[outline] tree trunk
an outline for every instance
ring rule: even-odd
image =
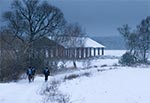
[[[73,61],[74,68],[77,68],[76,63],[77,62]]]

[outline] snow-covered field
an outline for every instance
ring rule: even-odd
[[[35,81],[36,82],[32,83],[29,84],[27,80],[22,80],[18,82],[14,83],[1,83],[0,86],[0,103],[42,103],[42,99],[41,95],[38,94],[41,92],[39,92],[44,82],[43,78],[39,77],[37,77],[36,76]]]
[[[144,66],[144,65],[136,67],[123,67],[118,65],[118,57],[119,57],[126,51],[105,51],[105,53],[106,57],[97,59],[91,61],[88,65],[81,61],[82,62],[77,62],[77,67],[81,68],[80,69],[65,73],[58,74],[55,76],[51,76],[49,77],[49,81],[56,80],[60,80],[61,82],[59,86],[59,90],[63,93],[68,95],[72,103],[150,103],[150,70],[150,66]],[[34,82],[29,84],[27,80],[28,79],[20,80],[19,82],[3,83],[0,84],[0,103],[43,103],[43,98],[45,98],[45,96],[41,95],[41,91],[50,83],[45,83],[42,76],[37,76]],[[81,75],[85,73],[89,73],[91,75],[78,77],[70,80],[65,80],[64,82],[64,77],[66,77],[72,75]],[[84,65],[85,67],[89,66],[89,68],[87,69],[83,69]]]
[[[75,103],[150,103],[150,81],[149,83],[150,75],[150,69],[148,68],[121,68],[120,66],[120,68],[113,70],[106,71],[94,73],[89,77],[81,77],[77,79],[67,81],[61,84],[60,88],[64,93],[69,94],[72,102]]]

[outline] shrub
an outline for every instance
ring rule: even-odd
[[[131,66],[132,65],[136,63],[137,63],[137,59],[134,55],[129,52],[126,52],[126,53],[122,55],[121,59],[119,61],[120,64],[125,65]]]
[[[84,72],[86,73],[78,74],[72,74],[68,76],[65,76],[64,80],[70,80],[80,77],[84,76],[88,77],[92,74],[88,72]]]
[[[107,67],[107,64],[103,64],[105,65],[101,65],[101,67]]]
[[[71,74],[73,75],[65,76],[64,80],[71,80],[80,76],[77,74]]]
[[[50,84],[46,85],[46,86],[43,90],[42,88],[41,95],[45,95],[45,98],[43,100],[44,103],[72,103],[70,102],[70,98],[67,94],[63,94],[61,91],[60,92],[58,87],[60,83],[59,81],[52,80],[54,81],[50,82]]]
[[[81,76],[85,76],[88,77],[92,74],[88,72],[83,73]]]
[[[98,72],[102,72],[106,70],[104,69],[97,69]]]

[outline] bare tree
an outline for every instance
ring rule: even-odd
[[[142,20],[140,24],[137,26],[136,30],[132,31],[131,30],[128,25],[123,25],[123,27],[118,28],[118,30],[120,33],[121,34],[122,34],[125,39],[129,52],[129,53],[138,59],[137,61],[140,62],[146,63],[148,59],[148,55],[150,54],[149,49],[150,51],[150,17],[145,18],[147,19]]]
[[[137,26],[137,29],[138,41],[137,40],[138,46],[137,44],[138,48],[138,52],[140,52],[138,54],[140,55],[138,55],[142,62],[146,63],[148,58],[148,56],[150,52],[149,49],[150,51],[150,16],[147,17],[147,18],[141,21],[140,25]]]
[[[49,4],[45,1],[46,2],[41,2],[38,0],[16,0],[12,2],[12,7],[11,11],[8,11],[3,14],[3,17],[6,22],[6,28],[10,30],[11,31],[13,35],[19,39],[25,44],[25,48],[23,53],[29,52],[29,59],[31,60],[33,57],[33,42],[43,37],[49,35],[53,35],[55,32],[55,34],[59,32],[64,24],[65,24],[65,19],[64,21],[63,13],[57,8],[56,7]]]
[[[132,29],[127,25],[129,24],[126,24],[122,26],[123,27],[118,28],[119,33],[123,36],[126,44],[127,50],[131,53],[135,54],[135,49],[136,51],[138,37],[136,33],[130,30]]]

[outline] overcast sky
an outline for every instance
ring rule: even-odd
[[[150,16],[150,0],[46,0],[48,1],[52,4],[56,6],[62,10],[67,21],[71,23],[75,23],[77,22],[86,29],[87,35],[92,36],[102,36],[119,35],[119,34],[116,28],[121,26],[124,24],[128,24],[132,27],[134,27],[139,24],[141,20],[147,18],[145,17]],[[0,0],[0,13],[4,12],[4,11],[8,10],[10,3],[11,0]]]

